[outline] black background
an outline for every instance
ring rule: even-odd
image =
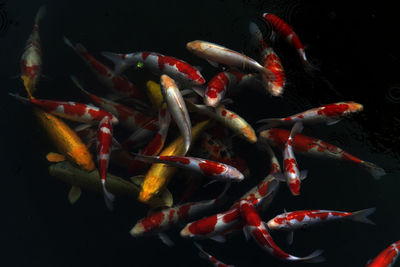
[[[78,203],[72,206],[67,201],[68,186],[48,175],[45,154],[53,150],[34,120],[29,108],[9,97],[8,92],[24,92],[20,80],[12,78],[19,73],[19,62],[26,41],[32,29],[34,16],[41,5],[47,3],[48,11],[40,26],[43,56],[43,78],[38,87],[40,97],[64,100],[83,100],[68,78],[73,73],[95,89],[100,86],[83,63],[62,41],[63,35],[86,46],[93,55],[106,62],[100,55],[100,51],[155,51],[183,59],[194,65],[203,66],[206,80],[218,71],[185,50],[185,43],[197,39],[211,41],[255,56],[248,45],[247,23],[252,19],[261,24],[261,14],[268,11],[274,13],[290,22],[307,48],[308,57],[319,67],[330,86],[320,78],[313,78],[304,73],[294,51],[280,39],[275,45],[289,77],[284,98],[273,98],[259,92],[244,90],[236,97],[231,108],[252,123],[262,118],[286,116],[320,104],[344,100],[352,100],[364,104],[365,111],[351,119],[329,127],[321,126],[306,127],[305,133],[328,141],[363,159],[374,162],[387,170],[389,174],[378,181],[356,166],[334,161],[326,161],[298,156],[300,168],[309,170],[309,178],[303,182],[302,195],[296,198],[292,197],[284,184],[268,211],[262,217],[267,220],[284,210],[315,209],[356,210],[376,206],[378,211],[370,217],[378,224],[374,226],[352,222],[334,223],[295,233],[295,241],[292,247],[285,246],[285,234],[273,233],[275,240],[286,251],[298,256],[303,256],[318,248],[323,249],[327,261],[315,266],[362,266],[391,243],[400,239],[398,205],[399,106],[400,102],[398,16],[394,3],[380,1],[370,4],[363,1],[233,1],[215,0],[193,1],[69,1],[9,0],[2,7],[2,12],[8,16],[8,27],[0,33],[1,85],[0,95],[2,120],[2,178],[0,199],[2,209],[0,266],[156,266],[160,265],[189,266],[206,266],[207,262],[199,258],[190,242],[183,240],[173,230],[171,236],[177,245],[169,249],[155,237],[132,238],[128,232],[137,220],[147,213],[146,207],[130,199],[117,199],[115,212],[108,212],[99,193],[84,192]],[[226,263],[238,266],[301,266],[306,264],[280,262],[260,249],[253,241],[245,241],[241,234],[224,244],[207,241],[202,242],[206,250]],[[232,201],[262,178],[269,168],[267,156],[241,140],[234,139],[235,151],[249,161],[252,177],[229,191]],[[131,70],[127,73],[137,84],[142,85],[147,77],[155,78],[145,72],[137,73]],[[195,198],[202,199],[201,190]]]

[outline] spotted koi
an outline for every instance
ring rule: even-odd
[[[125,77],[115,73],[110,69],[91,55],[85,47],[80,43],[73,45],[71,41],[64,37],[64,42],[74,50],[85,62],[89,66],[91,70],[100,82],[109,89],[115,93],[119,95],[134,98],[141,98],[142,94],[140,90]]]
[[[293,115],[284,118],[280,118],[266,119],[258,121],[258,123],[267,123],[260,130],[266,129],[278,126],[287,125],[291,125],[297,122],[300,122],[304,124],[309,124],[326,123],[327,125],[331,125],[340,121],[342,118],[361,111],[363,110],[363,105],[352,101],[348,101],[346,102],[339,102],[325,105],[315,108]]]
[[[320,157],[330,158],[342,160],[350,162],[362,167],[367,171],[375,178],[377,179],[386,174],[384,170],[378,166],[370,162],[365,161],[358,158],[348,153],[342,149],[333,145],[318,139],[300,134],[296,134],[293,139],[293,148],[294,152],[302,153]],[[289,131],[284,129],[274,128],[260,132],[260,139],[266,141],[271,145],[279,148],[283,148],[287,140],[289,135]]]
[[[21,78],[23,80],[24,86],[30,98],[36,90],[36,85],[40,77],[42,69],[42,56],[40,43],[39,26],[40,21],[46,13],[46,7],[42,6],[37,13],[34,22],[34,26],[32,31],[26,43],[24,51],[20,61]]]
[[[206,259],[216,267],[235,267],[232,265],[228,265],[215,258],[215,257],[211,255],[205,251],[204,250],[198,243],[194,242],[194,245],[198,248],[199,252],[199,256],[205,259]]]
[[[240,216],[245,222],[244,232],[245,232],[247,239],[250,235],[262,249],[266,251],[273,256],[282,260],[289,261],[317,262],[324,261],[320,255],[322,254],[322,250],[318,250],[305,257],[298,257],[291,255],[287,253],[277,246],[277,245],[273,240],[263,222],[259,216],[257,211],[254,206],[244,200],[240,202]]]
[[[367,263],[366,267],[390,267],[394,265],[399,255],[400,249],[400,241],[397,241],[389,246],[389,247],[385,249],[376,257],[372,260],[371,260]]]
[[[108,52],[102,52],[102,55],[111,61],[115,64],[115,73],[120,74],[131,66],[136,66],[140,62],[142,62],[144,67],[148,69],[153,73],[158,75],[165,74],[169,76],[178,82],[184,84],[201,85],[205,83],[205,80],[199,71],[194,67],[182,60],[172,57],[153,52],[138,52],[126,54],[119,54]]]

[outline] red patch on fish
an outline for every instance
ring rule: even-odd
[[[147,52],[143,52],[142,55],[142,60],[143,58],[144,62],[151,53]]]
[[[349,106],[350,105],[341,103],[342,104],[333,104],[325,105],[323,108],[319,109],[317,113],[320,115],[324,115],[327,117],[334,117],[341,116],[345,111],[349,109]]]
[[[187,219],[189,218],[189,214],[190,208],[192,205],[190,204],[186,204],[188,205],[184,205],[179,208],[177,212],[179,218],[182,219]]]
[[[159,156],[159,159],[162,160],[163,160],[171,162],[175,162],[186,165],[189,164],[190,164],[191,161],[188,159],[183,157],[167,156]]]
[[[190,224],[188,228],[188,231],[193,234],[202,235],[208,234],[214,231],[216,225],[218,220],[216,215],[212,215],[214,216],[207,217],[197,221]]]
[[[300,180],[298,179],[293,180],[295,181],[291,181],[289,182],[289,186],[291,190],[291,192],[295,195],[299,195],[300,193]]]
[[[136,98],[140,98],[142,95],[139,89],[136,87],[125,78],[122,76],[113,76],[111,80],[113,84],[113,88],[117,91],[131,97]]]
[[[293,158],[288,158],[284,160],[284,164],[285,172],[296,173],[296,172],[295,168],[297,167],[297,163],[295,159]]]
[[[229,223],[239,218],[240,214],[240,212],[238,208],[235,208],[230,210],[223,215],[222,220],[225,223]]]
[[[202,161],[204,162],[199,163],[199,166],[201,170],[203,173],[204,174],[208,176],[218,175],[225,171],[226,169],[227,168],[223,165],[216,162],[205,160]]]
[[[146,232],[151,230],[160,225],[163,221],[165,216],[163,212],[157,212],[150,215],[142,220],[141,223]]]
[[[169,222],[173,222],[175,211],[173,208],[171,208],[168,215],[168,220]]]
[[[178,71],[182,74],[183,74],[189,79],[193,81],[195,81],[200,85],[204,83],[204,79],[200,76],[198,70],[193,67],[187,63],[183,61],[179,60],[175,58],[162,55],[158,54],[158,66],[160,71],[164,70],[166,64],[170,66],[175,66]]]

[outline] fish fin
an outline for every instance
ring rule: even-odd
[[[231,183],[230,181],[226,183],[223,190],[220,194],[216,199],[215,201],[215,205],[221,206],[225,204],[227,202],[228,198],[226,194],[226,193],[229,189],[231,185]]]
[[[287,179],[284,173],[275,173],[271,175],[277,180],[281,182],[286,182],[287,180]]]
[[[65,36],[63,36],[63,40],[65,44],[75,50],[75,47],[71,41]]]
[[[204,185],[203,184],[203,188],[204,188],[218,181],[219,180],[214,180],[216,179],[212,180]]]
[[[173,197],[170,191],[166,188],[159,195],[159,199],[154,198],[155,200],[149,203],[152,208],[158,208],[171,207],[173,204]]]
[[[80,91],[86,95],[90,95],[90,93],[84,89],[82,85],[79,81],[76,76],[72,75],[71,74],[70,78],[75,85],[76,86],[80,89]]]
[[[200,244],[196,243],[198,242],[193,242],[193,243],[197,248],[199,251],[199,256],[204,259],[208,259],[208,255],[207,254],[203,249]]]
[[[62,162],[66,160],[66,157],[64,155],[57,153],[51,152],[46,155],[46,159],[50,162]]]
[[[203,98],[205,94],[205,88],[201,86],[192,86],[192,90],[198,95]]]
[[[136,111],[140,112],[150,117],[154,115],[153,108],[152,106],[148,104],[141,100],[132,98],[120,97],[116,99],[116,100],[133,107]]]
[[[136,175],[138,176],[133,176],[129,178],[133,184],[138,185],[136,186],[141,186],[144,180],[145,176],[146,175]]]
[[[251,237],[251,235],[247,226],[245,226],[243,227],[243,231],[246,241],[248,241]]]
[[[214,67],[218,67],[220,65],[218,63],[210,60],[207,60],[208,63]]]
[[[283,120],[280,118],[271,118],[269,119],[263,119],[256,122],[257,124],[260,123],[264,124],[264,125],[260,127],[257,131],[257,132],[268,129],[273,128],[277,126],[280,126],[288,124]]]
[[[8,93],[10,96],[15,97],[15,98],[23,103],[28,104],[26,103],[30,103],[30,102],[29,98],[23,97],[18,94]]]
[[[117,76],[121,74],[127,67],[126,61],[122,59],[121,54],[114,53],[110,52],[101,52],[101,55],[114,63],[114,72]]]
[[[300,173],[300,180],[302,180],[306,179],[308,174],[308,170],[302,170]]]
[[[222,235],[218,234],[220,235],[216,235],[209,238],[210,239],[217,242],[221,243],[225,243],[226,242],[226,238]]]
[[[358,211],[352,213],[354,214],[350,217],[351,219],[351,220],[364,223],[375,225],[375,223],[366,217],[377,211],[376,210],[376,208],[369,208],[367,209],[362,210]]]
[[[292,138],[297,134],[302,132],[303,128],[304,128],[302,123],[300,122],[296,122],[292,128],[291,132],[290,133],[290,137],[292,137]]]
[[[330,126],[335,124],[341,121],[341,119],[329,119],[326,123],[327,126]]]
[[[37,23],[45,16],[46,12],[47,9],[45,5],[44,5],[40,7],[35,17],[35,23]]]
[[[259,28],[256,23],[252,22],[250,22],[249,25],[249,31],[251,36],[250,41],[251,45],[255,47],[259,48],[261,40],[263,40],[263,36]]]
[[[158,236],[163,243],[169,247],[171,247],[175,245],[174,243],[166,234],[162,233],[158,233]]]
[[[112,211],[113,209],[113,201],[115,200],[115,196],[106,189],[105,180],[101,180],[102,188],[104,196],[105,203],[108,209]]]
[[[230,98],[225,98],[220,101],[220,105],[227,105],[232,104],[235,102]]]
[[[81,193],[81,188],[76,186],[72,186],[68,194],[68,199],[70,203],[71,204],[72,204],[76,203],[79,199],[81,195],[82,191]]]
[[[183,89],[185,90],[180,90],[181,95],[184,96],[188,95],[193,93],[193,90],[189,89]]]
[[[74,128],[74,130],[75,132],[79,132],[87,129],[92,127],[94,125],[88,124],[82,124]]]
[[[293,243],[293,239],[294,231],[289,231],[288,235],[287,236],[287,243],[290,245],[294,244]]]
[[[88,51],[81,43],[77,43],[75,46],[75,51],[76,51],[81,54],[85,54],[89,52]]]
[[[384,169],[378,166],[373,163],[365,161],[364,162],[363,160],[362,165],[375,179],[380,179],[380,177],[386,175],[386,173]]]
[[[321,72],[321,71],[317,66],[311,63],[306,59],[302,59],[303,66],[306,73],[312,76],[317,76],[315,75]]]
[[[321,255],[323,252],[323,250],[317,250],[315,251],[309,255],[301,258],[301,261],[309,263],[319,263],[325,261],[325,258],[322,256]]]
[[[162,162],[155,157],[153,156],[148,156],[135,153],[131,153],[134,157],[135,155],[135,159],[148,163],[164,163]]]

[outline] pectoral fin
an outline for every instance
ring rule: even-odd
[[[70,204],[74,204],[77,200],[78,201],[81,195],[81,191],[80,187],[74,186],[72,186],[68,194],[68,199],[70,203]]]
[[[287,241],[289,245],[292,245],[293,243],[293,237],[294,231],[290,231],[287,236]]]
[[[210,62],[208,63],[214,67],[218,67],[219,65],[219,64],[213,61],[209,60],[206,61]]]
[[[66,160],[66,157],[63,155],[57,153],[51,152],[46,155],[46,159],[50,162],[62,162]]]

